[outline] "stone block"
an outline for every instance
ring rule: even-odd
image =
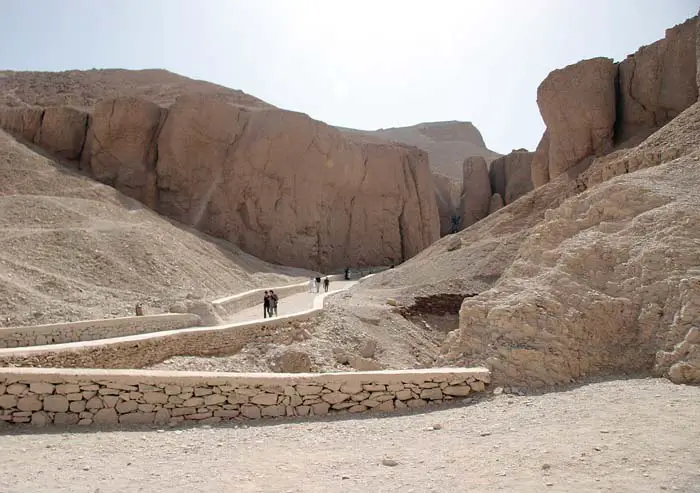
[[[395,409],[393,400],[389,400],[391,401],[385,401],[380,403],[380,405],[376,408],[380,411],[386,412],[390,412],[394,410]]]
[[[213,393],[213,389],[209,387],[197,387],[195,388],[194,389],[194,396],[197,397],[201,397],[212,394]]]
[[[142,393],[149,392],[157,392],[161,390],[156,386],[145,384],[139,384],[138,387],[138,391]]]
[[[83,400],[83,394],[81,393],[70,393],[72,394],[67,394],[66,397],[69,401],[78,401]]]
[[[77,424],[80,426],[87,426],[92,424],[93,422],[93,420],[89,418],[82,418],[84,419],[80,419]]]
[[[442,390],[445,395],[454,396],[466,396],[470,394],[471,388],[466,385],[457,386],[451,385]]]
[[[80,386],[80,390],[85,391],[90,391],[97,392],[100,388],[100,386],[95,384],[81,384]]]
[[[155,424],[166,424],[170,420],[171,416],[170,412],[166,409],[160,409],[155,412],[154,421]]]
[[[404,384],[400,383],[393,383],[395,384],[391,384],[387,385],[387,390],[391,392],[396,392],[404,389],[405,388]]]
[[[226,418],[234,418],[239,416],[240,412],[237,410],[229,410],[221,409],[223,410],[218,410],[214,411],[213,415],[217,417]]]
[[[10,395],[6,394],[0,396],[0,409],[8,409],[15,408],[17,405],[18,399],[16,395]]]
[[[145,404],[139,403],[137,406],[139,412],[146,413],[154,412],[156,407],[156,405],[152,404]]]
[[[396,392],[396,399],[400,401],[404,401],[408,400],[412,398],[412,394],[411,390],[407,389],[406,389]]]
[[[339,392],[332,392],[327,394],[323,394],[321,397],[322,400],[332,405],[348,400],[350,396],[347,394]]]
[[[332,409],[337,410],[341,410],[349,408],[357,404],[356,403],[355,401],[344,401],[346,402],[342,402],[332,405]]]
[[[347,384],[343,384],[340,389],[341,392],[351,395],[357,394],[363,391],[363,386],[359,383],[349,383]]]
[[[103,400],[104,407],[109,408],[115,407],[115,406],[120,400],[121,399],[117,396],[113,395],[107,395],[102,397],[102,402]]]
[[[358,402],[365,400],[369,398],[371,394],[367,391],[362,391],[351,396],[351,399]]]
[[[302,396],[313,395],[317,395],[321,393],[323,387],[311,385],[298,384],[296,388],[297,388],[297,393]]]
[[[87,400],[86,407],[86,409],[99,409],[104,408],[104,405],[102,401],[103,400],[98,397],[92,397],[91,399]]]
[[[341,383],[327,383],[323,385],[325,388],[330,390],[334,392],[339,392],[342,385]]]
[[[168,396],[163,392],[153,392],[150,391],[143,393],[143,399],[146,403],[151,404],[164,404],[168,402]]]
[[[430,389],[434,388],[439,387],[439,383],[431,382],[423,382],[419,384],[419,387],[422,389]]]
[[[120,414],[124,414],[134,412],[138,409],[138,403],[135,401],[129,400],[131,401],[122,401],[116,404],[116,411]]]
[[[212,417],[212,412],[208,411],[204,412],[199,412],[195,414],[188,415],[184,416],[189,420],[203,420]]]
[[[363,386],[363,390],[370,392],[385,391],[387,387],[383,384],[366,384],[364,385]]]
[[[252,419],[258,419],[261,417],[261,413],[260,409],[256,406],[252,405],[243,405],[240,409],[241,415],[247,418]]]
[[[301,405],[303,406],[296,406],[295,411],[298,416],[308,416],[311,410],[310,406],[305,406]]]
[[[86,407],[86,401],[82,400],[78,400],[80,401],[70,401],[69,408],[70,411],[79,413],[85,411]]]
[[[189,415],[197,413],[196,412],[196,408],[190,407],[181,407],[179,408],[175,408],[171,410],[171,415],[174,417]]]
[[[31,395],[19,399],[16,407],[21,411],[38,411],[42,409],[42,403],[37,396]]]
[[[114,382],[106,382],[102,384],[107,388],[116,389],[122,391],[135,391],[139,390],[137,386],[122,384]]]
[[[369,408],[373,408],[379,406],[380,403],[377,401],[371,399],[367,399],[367,400],[361,402],[361,404]]]
[[[249,396],[238,393],[234,393],[227,396],[227,401],[231,404],[245,404],[249,402]]]
[[[434,388],[426,388],[421,391],[420,396],[421,399],[430,400],[438,400],[443,398],[443,394],[439,387]]]
[[[410,408],[417,408],[424,407],[427,403],[425,400],[421,399],[411,399],[407,401],[406,400],[406,405]]]
[[[278,396],[277,394],[263,393],[255,396],[251,398],[251,403],[258,405],[263,405],[268,406],[277,404]]]
[[[32,414],[31,419],[31,424],[35,426],[44,426],[50,423],[51,421],[49,417],[45,412],[40,411]]]
[[[99,393],[98,394],[103,396],[106,395],[114,395],[118,396],[121,392],[117,389],[107,388],[100,388],[97,392]]]
[[[479,380],[475,380],[477,381],[470,383],[470,387],[472,391],[477,392],[484,392],[485,390],[485,383]]]
[[[35,382],[30,384],[29,391],[38,394],[53,394],[55,387],[53,384],[40,382]]]
[[[328,413],[330,408],[330,405],[326,402],[319,402],[321,403],[316,403],[311,406],[315,415],[324,415]]]
[[[168,398],[168,403],[171,404],[179,405],[184,403],[185,401],[178,396],[176,395],[170,395]]]
[[[169,396],[171,396],[176,395],[181,393],[181,387],[174,385],[166,385],[164,389],[165,394]]]
[[[118,422],[118,414],[114,408],[104,408],[98,410],[94,415],[93,420],[95,424],[106,425],[116,425]]]
[[[273,405],[269,406],[263,406],[261,410],[262,412],[262,416],[277,417],[286,415],[286,406],[282,405]]]
[[[13,383],[13,384],[8,385],[5,392],[8,394],[17,395],[21,395],[25,394],[28,390],[28,386],[24,384],[17,383]]]
[[[201,397],[193,397],[183,402],[183,406],[186,407],[199,407],[203,405],[204,405],[204,399]]]
[[[62,395],[47,395],[43,401],[43,407],[44,411],[51,412],[56,412],[60,413],[67,412],[69,408],[69,402],[66,396]]]
[[[219,394],[212,394],[205,397],[204,398],[204,404],[208,406],[221,404],[227,401],[227,400],[226,396]]]

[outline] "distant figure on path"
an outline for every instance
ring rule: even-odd
[[[308,284],[309,289],[309,293],[313,293],[314,291],[314,279],[315,278],[311,277]]]
[[[266,318],[271,315],[270,314],[270,305],[271,299],[269,294],[267,290],[264,293],[264,304],[263,302],[264,310],[264,318]]]
[[[321,282],[321,278],[317,276],[315,279],[316,291],[316,293],[319,293],[320,291]]]
[[[270,308],[269,313],[270,317],[275,316],[277,316],[277,312],[278,302],[279,298],[273,290],[270,290]]]
[[[328,277],[325,277],[323,282],[324,286],[324,291],[327,293],[329,289],[329,285],[330,281]]]
[[[344,274],[345,281],[346,280],[350,280],[349,273],[349,267],[346,267]]]

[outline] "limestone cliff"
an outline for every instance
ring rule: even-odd
[[[434,187],[425,152],[401,144],[358,142],[337,130],[305,115],[269,107],[247,107],[231,101],[229,95],[205,94],[180,95],[167,109],[144,99],[129,97],[100,101],[87,112],[66,106],[6,108],[0,110],[0,125],[20,138],[31,140],[58,157],[77,162],[93,176],[166,215],[202,231],[230,241],[264,260],[286,265],[324,270],[354,265],[401,263],[439,238],[439,223]]]

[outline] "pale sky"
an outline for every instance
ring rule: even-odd
[[[663,38],[664,30],[698,13],[698,0],[372,0],[337,1],[333,0],[117,0],[0,0],[0,70],[57,70],[104,68],[160,68],[242,90],[282,108],[304,112],[329,124],[370,130],[432,121],[455,120],[471,121],[480,129],[489,148],[502,153],[521,147],[534,150],[544,128],[536,103],[536,87],[550,71],[586,58],[605,56],[619,61],[642,45]]]

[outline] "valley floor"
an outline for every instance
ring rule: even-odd
[[[661,379],[612,380],[536,396],[501,395],[451,409],[386,417],[378,415],[362,419],[311,421],[270,421],[252,426],[223,426],[165,429],[133,429],[129,431],[71,432],[24,429],[0,432],[0,491],[7,493],[28,492],[93,492],[131,491],[156,492],[215,491],[263,492],[325,492],[329,491],[426,492],[504,491],[533,492],[648,492],[667,491],[700,492],[700,387],[674,385]]]

